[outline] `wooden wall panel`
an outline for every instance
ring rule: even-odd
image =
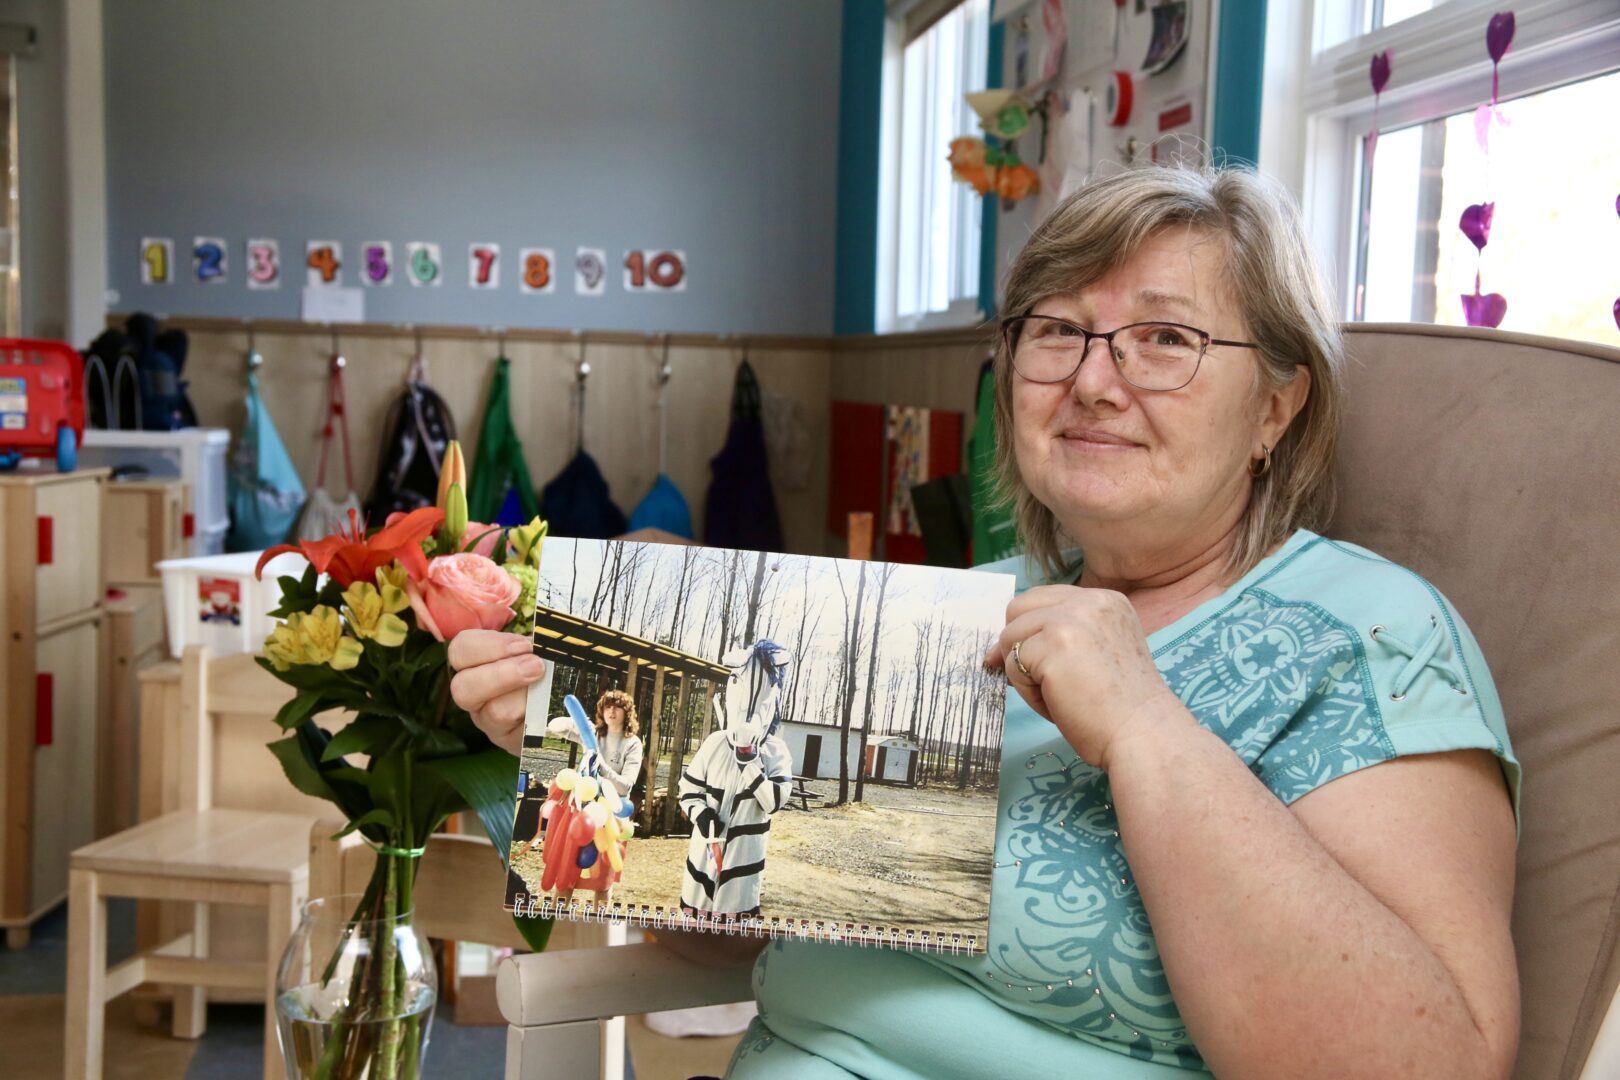
[[[830,551],[821,529],[828,491],[827,406],[836,399],[954,408],[972,417],[978,365],[986,354],[986,331],[974,331],[884,337],[768,339],[751,343],[747,351],[766,395],[786,400],[800,423],[803,487],[787,488],[782,478],[795,470],[775,467],[777,502],[788,550],[818,554]],[[584,440],[601,467],[616,502],[628,515],[650,487],[657,470],[657,372],[663,347],[656,340],[615,333],[587,341],[592,373],[587,383]],[[688,500],[699,532],[712,460],[726,438],[733,373],[744,353],[740,341],[678,334],[669,353],[673,376],[668,388],[668,471]],[[512,413],[536,487],[541,487],[568,462],[577,438],[574,403],[579,342],[555,333],[517,332],[505,342],[511,362]],[[256,332],[263,396],[306,486],[313,487],[319,458],[331,337],[323,330],[279,324]],[[351,427],[355,485],[363,500],[371,487],[387,408],[401,387],[417,345],[411,331],[368,324],[340,338]],[[431,382],[452,411],[470,461],[499,345],[496,335],[473,328],[433,328],[422,343]],[[172,320],[190,331],[189,389],[203,424],[241,430],[245,331],[214,320]],[[341,494],[341,458],[328,464],[328,489]]]

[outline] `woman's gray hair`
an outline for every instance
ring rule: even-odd
[[[1062,201],[1036,230],[1011,268],[1003,308],[1008,319],[1028,314],[1042,300],[1088,287],[1131,258],[1151,236],[1168,227],[1183,226],[1206,232],[1223,244],[1226,277],[1221,290],[1244,318],[1258,358],[1257,378],[1273,389],[1297,378],[1296,363],[1307,366],[1311,379],[1307,400],[1273,451],[1270,469],[1254,481],[1228,571],[1234,579],[1255,566],[1271,548],[1300,528],[1321,529],[1331,514],[1333,499],[1330,469],[1337,442],[1341,408],[1342,333],[1291,195],[1276,182],[1243,168],[1176,165],[1135,168],[1088,184]],[[1055,514],[1035,498],[1019,474],[1014,445],[1011,401],[1014,374],[1003,336],[996,346],[994,399],[998,498],[1013,510],[1027,556],[1052,578],[1074,571],[1062,558],[1063,540]]]

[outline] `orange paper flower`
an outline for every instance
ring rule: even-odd
[[[998,172],[996,179],[996,192],[1003,200],[1016,201],[1040,190],[1040,180],[1037,172],[1025,163],[1011,166],[1003,166]]]
[[[264,552],[255,569],[256,578],[269,561],[280,554],[294,552],[303,554],[319,573],[328,574],[345,589],[356,581],[373,581],[377,568],[391,565],[397,558],[413,581],[422,579],[427,574],[427,560],[421,545],[439,525],[445,515],[439,508],[425,507],[398,518],[368,538],[355,512],[349,511],[350,527],[320,540],[278,545]]]

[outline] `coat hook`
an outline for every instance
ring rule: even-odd
[[[334,371],[343,369],[346,365],[346,359],[342,354],[340,346],[339,333],[336,327],[330,326],[332,351],[330,366]]]
[[[497,352],[499,358],[506,358],[506,352],[507,328],[504,326],[498,326],[491,329],[497,339]]]

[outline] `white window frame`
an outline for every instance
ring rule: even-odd
[[[982,299],[977,295],[955,299],[946,310],[900,317],[899,310],[901,177],[904,55],[906,45],[905,16],[920,0],[889,0],[887,5],[881,89],[882,94],[878,194],[879,199],[877,261],[876,333],[894,333],[970,327],[982,321]],[[990,240],[981,231],[981,256],[983,244]]]
[[[1321,49],[1320,44],[1366,25],[1369,0],[1315,0],[1314,5],[1270,3],[1265,50],[1266,78],[1261,128],[1260,168],[1286,183],[1299,197],[1311,239],[1344,318],[1351,318],[1355,274],[1357,214],[1361,181],[1361,140],[1373,125],[1374,101],[1368,69],[1373,54],[1390,49],[1394,73],[1376,109],[1379,129],[1389,130],[1469,111],[1488,100],[1492,64],[1485,50],[1485,29],[1492,15],[1503,9],[1503,0],[1447,0],[1426,12]],[[1514,41],[1501,66],[1500,97],[1506,100],[1620,69],[1620,6],[1612,0],[1517,0]]]

